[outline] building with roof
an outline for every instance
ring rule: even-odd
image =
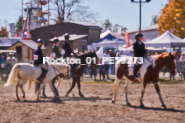
[[[69,41],[70,45],[71,48],[74,49],[78,49],[80,51],[85,51],[87,48],[87,35],[83,35],[71,34],[70,37]],[[64,35],[62,36],[57,37],[61,42],[64,41],[65,41]],[[60,43],[59,48],[63,47],[62,46],[62,43]],[[51,41],[52,42],[54,38],[49,40]]]
[[[15,50],[18,55],[18,61],[31,62],[33,59],[33,54],[34,50],[38,47],[37,43],[31,40],[20,40],[18,41],[6,49],[9,50]],[[45,47],[42,47],[43,52],[45,52]]]
[[[51,53],[52,42],[48,41],[51,39],[55,37],[59,37],[64,35],[66,33],[79,35],[78,36],[86,35],[87,44],[91,44],[95,41],[99,40],[100,38],[101,28],[99,26],[92,24],[80,22],[70,21],[64,21],[64,22],[52,25],[42,27],[34,29],[35,30],[30,31],[32,39],[35,41],[39,38],[41,38],[45,40],[46,44],[45,43],[46,49],[46,51],[49,56]],[[77,49],[75,48],[77,47],[73,47],[73,50]],[[87,48],[83,48],[82,51],[86,49]],[[77,40],[73,40],[74,43]]]
[[[159,28],[158,24],[157,24],[147,27],[141,29],[143,36],[144,34],[143,40],[144,42],[152,40],[156,38],[159,34],[157,30],[158,26]],[[130,38],[130,40],[135,41],[134,35],[139,32],[139,29],[131,31],[128,31]]]
[[[16,37],[1,37],[0,40],[0,48],[1,50],[6,49],[12,45],[13,44],[20,40],[22,40],[22,38]]]

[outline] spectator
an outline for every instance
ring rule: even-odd
[[[103,62],[105,63],[103,63],[105,67],[105,72],[107,76],[107,79],[111,79],[109,77],[109,65],[110,67],[109,62],[110,55],[109,54],[109,50],[107,50],[105,54],[102,56],[105,57],[109,60],[105,61]]]
[[[185,53],[181,53],[180,60],[179,60],[181,64],[181,72],[184,78],[185,81]]]
[[[101,77],[103,74],[103,80],[105,80],[105,67],[102,63],[102,59],[100,57],[99,64],[99,78],[101,81]]]
[[[111,59],[111,63],[112,61],[114,64],[111,64],[111,74],[114,75],[115,73],[115,60],[116,55],[114,51],[114,48],[110,53],[110,57],[114,57]],[[113,58],[114,58],[114,59],[113,60]]]
[[[96,69],[91,65],[90,66],[90,76],[92,81],[92,77],[94,74],[94,81],[96,81],[96,75],[97,77],[96,73]]]

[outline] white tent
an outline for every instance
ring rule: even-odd
[[[146,42],[145,41],[145,46],[148,47],[185,47],[185,41],[182,39],[176,36],[169,31],[166,31],[164,34],[159,37],[156,38],[156,39]]]

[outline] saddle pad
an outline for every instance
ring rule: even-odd
[[[1,64],[1,68],[5,68],[5,64]]]
[[[34,60],[38,60],[38,55],[34,55]]]

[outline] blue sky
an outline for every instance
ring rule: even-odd
[[[133,30],[138,28],[139,26],[139,5],[135,3],[131,3],[131,0],[87,0],[92,2],[85,2],[92,8],[90,9],[94,12],[98,12],[99,14],[99,19],[98,17],[99,22],[99,26],[105,19],[109,19],[113,24],[119,24],[123,26],[126,26],[129,30]],[[0,9],[0,26],[4,25],[4,21],[7,20],[8,22],[9,23],[16,22],[19,16],[20,14],[21,16],[21,1],[23,0],[1,0]],[[160,11],[164,6],[167,2],[167,0],[151,0],[151,2],[150,3],[146,3],[142,5],[142,27],[145,27],[150,26],[151,22],[152,15],[160,15]],[[24,0],[27,1],[29,0]]]

